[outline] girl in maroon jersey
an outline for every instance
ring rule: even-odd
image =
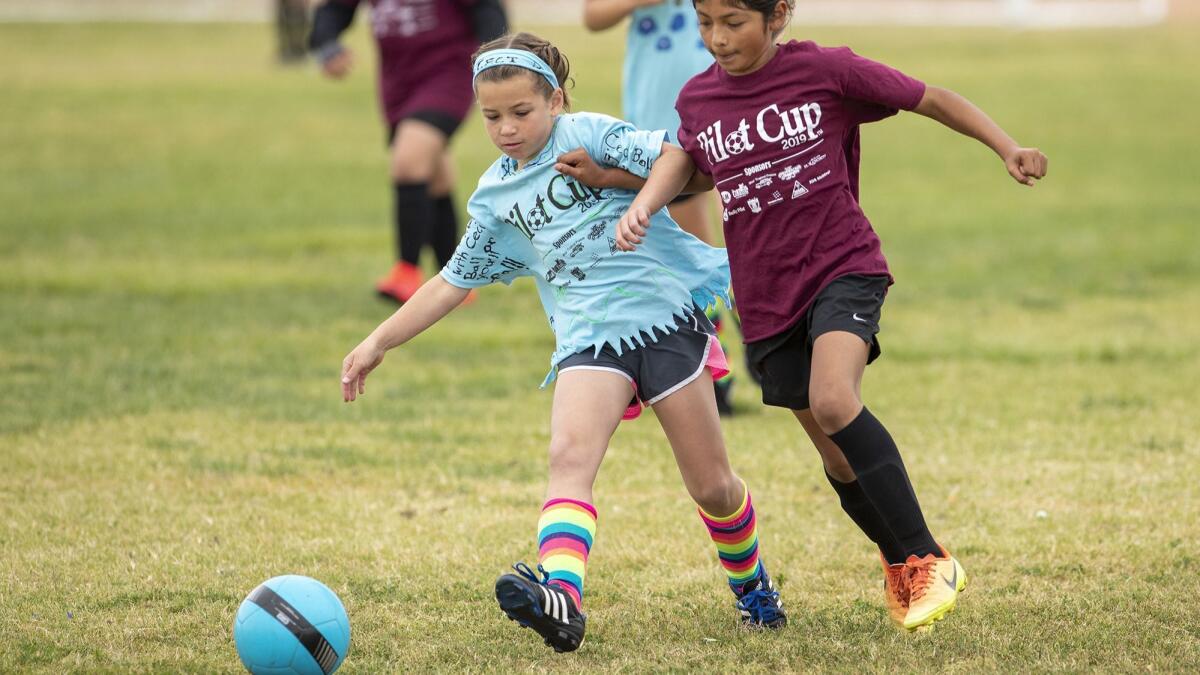
[[[659,160],[618,228],[618,246],[630,250],[647,237],[648,216],[668,203],[697,172],[718,190],[725,212],[725,234],[749,359],[762,377],[764,403],[790,409],[814,443],[844,510],[880,549],[891,618],[908,630],[930,624],[952,610],[966,580],[961,566],[931,536],[899,453],[888,431],[861,403],[860,384],[866,365],[879,356],[878,323],[891,277],[877,237],[858,202],[859,126],[910,109],[990,146],[1016,181],[1029,186],[1046,174],[1047,159],[1039,150],[1021,147],[982,111],[952,91],[930,86],[844,48],[824,48],[810,42],[775,43],[791,16],[794,0],[695,0],[701,36],[717,63],[688,82],[675,104],[681,118],[679,137],[687,153]]]
[[[458,226],[451,193],[454,179],[447,145],[472,105],[471,56],[478,45],[505,33],[508,25],[499,0],[367,0],[371,6],[371,26],[380,56],[379,95],[391,152],[390,172],[395,196],[396,261],[390,272],[375,285],[379,294],[402,303],[412,296],[423,280],[418,264],[424,245],[431,245],[441,267],[448,263],[458,241]],[[327,0],[316,9],[309,43],[328,78],[345,78],[353,64],[353,53],[339,42],[340,35],[351,25],[359,0]]]

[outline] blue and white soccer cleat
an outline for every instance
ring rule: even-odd
[[[741,585],[729,584],[737,599],[737,608],[744,626],[752,628],[778,629],[784,627],[788,621],[783,608],[779,593],[774,586],[766,571],[765,566],[760,562],[758,576]]]

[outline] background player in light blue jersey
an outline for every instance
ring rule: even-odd
[[[344,401],[363,393],[365,377],[382,362],[385,352],[412,339],[460,304],[470,289],[532,275],[556,341],[547,383],[557,378],[552,411],[547,494],[538,523],[539,575],[522,563],[496,581],[496,598],[507,617],[534,630],[556,651],[573,651],[583,642],[586,616],[581,612],[587,563],[597,527],[592,487],[611,438],[621,420],[638,414],[642,402],[652,406],[671,446],[684,481],[715,544],[742,621],[749,626],[776,628],[787,623],[779,598],[759,558],[756,518],[749,490],[730,468],[709,380],[728,370],[724,354],[703,309],[728,293],[729,271],[724,249],[713,248],[680,229],[662,208],[650,217],[656,236],[633,252],[618,252],[614,228],[659,156],[683,156],[683,149],[665,142],[665,131],[640,131],[625,122],[604,115],[564,112],[570,102],[559,82],[567,82],[568,62],[552,44],[524,32],[487,43],[474,57],[474,87],[490,139],[504,154],[485,172],[467,206],[472,221],[449,263],[344,359],[341,380]],[[609,188],[591,188],[562,171],[561,156],[578,148],[612,175]],[[654,552],[666,561],[670,551]]]
[[[678,93],[689,79],[710,66],[714,61],[700,38],[697,19],[690,0],[586,0],[584,7],[584,24],[591,31],[607,30],[630,17],[622,77],[622,117],[639,129],[667,131],[673,143],[681,121],[673,105]],[[679,195],[668,207],[671,216],[682,228],[708,243],[716,241],[710,217],[711,198],[707,193]],[[714,383],[718,406],[723,414],[731,413],[730,393],[732,374]],[[719,332],[723,334],[719,311],[715,306],[707,313]]]

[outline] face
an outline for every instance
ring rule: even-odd
[[[485,120],[485,127],[493,143],[506,155],[516,160],[520,166],[535,158],[549,140],[555,116],[563,111],[563,98],[561,90],[556,89],[548,101],[537,85],[538,74],[530,73],[497,82],[480,81],[476,86],[476,97]]]
[[[760,12],[745,8],[730,0],[697,0],[695,4],[702,38],[707,48],[713,55],[720,67],[731,75],[744,75],[756,71],[768,62],[775,51],[774,37],[784,28],[787,17],[787,2],[778,2],[770,21],[766,21]]]

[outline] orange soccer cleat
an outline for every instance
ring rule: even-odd
[[[891,619],[898,625],[903,627],[909,606],[909,587],[906,575],[907,566],[903,563],[889,565],[881,553],[880,558],[884,573],[884,587],[888,612]]]
[[[929,554],[921,558],[910,556],[905,564],[905,573],[907,578],[909,594],[909,606],[903,622],[903,628],[910,630],[932,625],[955,608],[958,594],[965,589],[967,578],[962,566],[942,548],[940,557]]]
[[[376,285],[376,291],[382,296],[402,304],[411,298],[423,283],[423,275],[419,267],[403,261],[399,261],[394,264],[387,276],[379,280]]]

